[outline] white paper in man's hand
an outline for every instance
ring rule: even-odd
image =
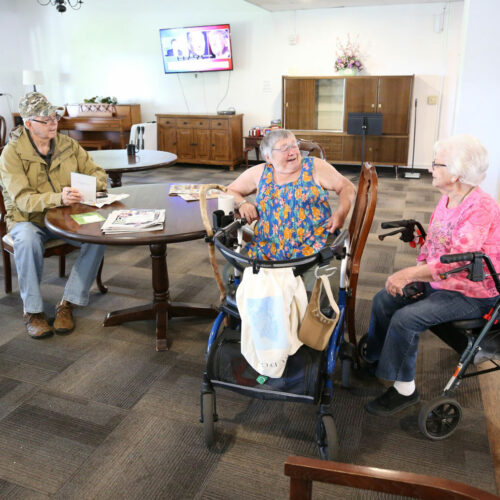
[[[96,202],[96,177],[83,174],[80,174],[75,172],[71,172],[71,187],[77,189],[83,197],[81,203],[86,204],[94,205]]]

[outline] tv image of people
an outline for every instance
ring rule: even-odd
[[[208,39],[212,56],[216,58],[230,58],[229,37],[228,30],[212,30],[208,32]]]
[[[189,52],[185,39],[184,41],[181,37],[170,39],[170,48],[166,52],[166,57],[173,57],[177,60],[183,60],[189,58]]]
[[[186,36],[189,49],[189,59],[202,59],[211,57],[207,45],[206,35],[205,31],[194,30],[196,31],[188,31]]]

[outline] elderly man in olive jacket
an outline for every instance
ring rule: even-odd
[[[39,339],[56,333],[67,334],[75,328],[72,310],[75,305],[86,306],[89,299],[89,290],[96,276],[106,248],[101,245],[70,243],[81,248],[67,282],[61,302],[56,305],[56,315],[52,328],[45,319],[40,284],[42,278],[44,245],[48,240],[58,238],[44,224],[45,213],[49,208],[78,203],[82,198],[77,189],[71,187],[71,172],[77,172],[97,177],[97,190],[105,190],[107,179],[105,171],[94,162],[85,150],[74,140],[57,132],[58,108],[50,104],[45,96],[37,92],[30,92],[21,99],[19,107],[24,126],[14,130],[0,158],[0,180],[7,212],[6,219],[9,231],[14,243],[16,266],[20,291],[24,308],[24,319],[28,333],[33,338]]]

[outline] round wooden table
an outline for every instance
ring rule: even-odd
[[[147,185],[133,185],[110,190],[114,193],[128,193],[130,197],[99,209],[81,204],[50,209],[47,213],[45,219],[47,227],[60,236],[82,242],[109,245],[149,245],[152,261],[152,270],[153,302],[145,305],[111,312],[106,315],[103,326],[112,326],[135,320],[155,319],[156,323],[156,350],[168,350],[166,333],[169,318],[181,316],[200,316],[215,317],[217,313],[216,306],[209,305],[175,302],[170,302],[167,262],[167,244],[203,238],[206,233],[201,219],[199,201],[187,202],[177,196],[169,196],[170,184],[149,184]],[[80,225],[70,215],[91,212],[99,212],[105,219],[114,210],[133,208],[166,209],[164,229],[155,231],[115,234],[105,234],[100,231],[104,221]],[[211,199],[206,201],[209,214],[217,209],[217,199]]]
[[[120,187],[122,184],[121,179],[123,173],[154,169],[161,167],[175,164],[177,160],[177,156],[175,154],[163,151],[149,150],[140,150],[134,155],[127,155],[126,149],[121,149],[117,150],[104,150],[88,151],[93,160],[106,171],[111,181],[111,187]]]

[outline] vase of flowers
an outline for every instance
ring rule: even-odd
[[[348,34],[347,42],[343,43],[337,40],[337,54],[335,62],[335,70],[342,75],[355,75],[364,68],[360,59],[359,52],[359,44],[352,42]]]

